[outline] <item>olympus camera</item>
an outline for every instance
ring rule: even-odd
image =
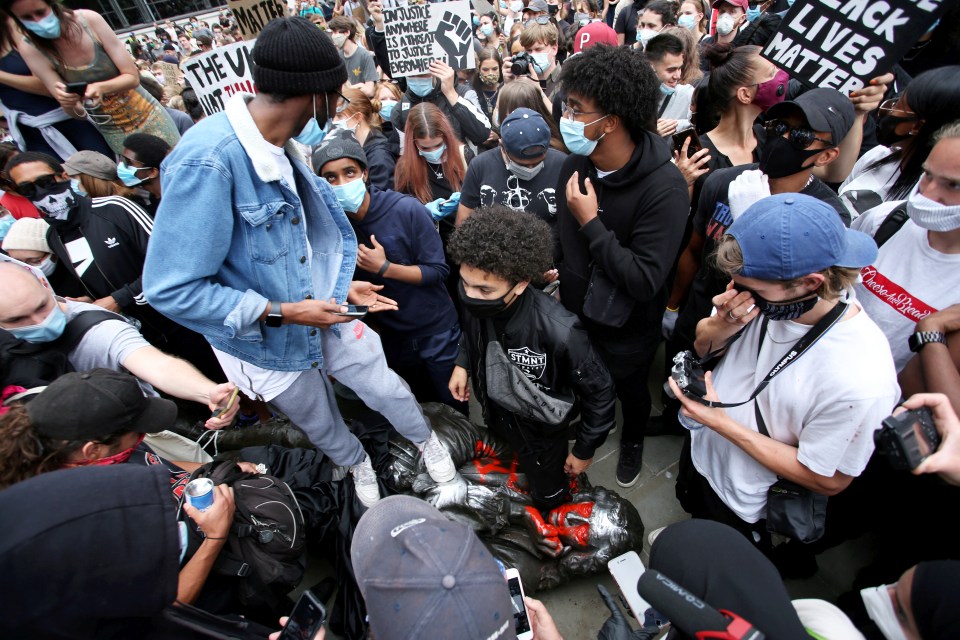
[[[671,377],[685,394],[692,395],[702,398],[706,395],[705,373],[699,359],[689,350],[678,353],[673,359],[673,366],[671,370]],[[666,382],[664,388],[666,394],[673,399],[678,399]]]

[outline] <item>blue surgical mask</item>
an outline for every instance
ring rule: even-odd
[[[549,54],[545,52],[537,52],[529,54],[533,61],[536,66],[538,72],[546,71],[545,70],[550,67]]]
[[[421,78],[411,77],[407,79],[408,89],[414,94],[420,97],[424,97],[430,94],[434,89],[434,85],[433,78]]]
[[[796,0],[787,0],[788,7],[792,7],[795,1]]]
[[[689,30],[695,30],[697,23],[697,18],[693,15],[687,14],[683,14],[678,17],[677,23],[679,27],[685,28]]]
[[[313,105],[314,115],[305,125],[299,134],[292,139],[307,146],[314,146],[320,143],[331,128],[331,124],[328,119],[322,129],[319,125],[316,116],[316,101],[314,97]]]
[[[443,144],[436,149],[429,151],[425,151],[421,149],[418,149],[418,153],[428,162],[435,164],[441,163],[442,158],[446,150],[446,144]]]
[[[602,116],[602,117],[590,123],[585,123],[565,118],[560,119],[560,130],[564,143],[570,152],[577,155],[588,156],[593,152],[602,136],[596,140],[592,140],[586,137],[584,132],[586,124],[593,124],[608,116]]]
[[[394,100],[381,100],[381,108],[379,114],[383,119],[388,121],[391,119],[392,113],[398,102]]]
[[[494,27],[490,24],[483,24],[480,28],[482,34],[487,37],[491,36],[494,32]]]
[[[54,307],[45,319],[38,324],[24,327],[12,328],[5,329],[16,337],[30,343],[45,343],[54,341],[62,335],[67,323],[66,316],[55,300]]]
[[[647,43],[660,32],[650,29],[641,29],[636,32],[636,40],[645,48]]]
[[[747,9],[746,16],[748,21],[751,22],[755,21],[761,14],[761,11],[758,5],[757,7],[748,7]]]
[[[673,95],[676,91],[676,87],[672,87],[661,82],[660,87],[660,92],[665,96],[669,96]]]
[[[82,184],[79,178],[71,178],[70,181],[71,187],[75,193],[82,195],[86,195],[86,193],[82,186]]]
[[[138,169],[127,165],[123,162],[117,163],[117,176],[125,186],[133,187],[142,183],[143,179],[137,177],[136,173]]]
[[[346,212],[355,213],[360,209],[367,191],[366,185],[361,177],[345,184],[331,186],[341,206]]]
[[[355,136],[357,128],[359,123],[349,126],[349,123],[353,120],[353,116],[351,116],[339,121],[333,121],[333,126],[339,129],[349,132]]]
[[[473,16],[472,20],[475,27],[480,25],[479,19],[477,16]]]
[[[27,20],[21,21],[24,27],[39,37],[46,39],[55,39],[59,37],[61,33],[61,26],[59,18],[52,12],[49,15],[37,21],[31,21]]]

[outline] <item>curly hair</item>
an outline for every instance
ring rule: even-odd
[[[473,212],[450,237],[447,247],[452,260],[493,274],[513,283],[540,279],[545,271],[551,268],[553,245],[552,233],[547,223],[530,213],[515,211],[500,204],[480,208]]]
[[[66,443],[50,441],[35,434],[26,408],[22,403],[14,402],[0,419],[0,476],[0,490],[27,479],[62,467],[75,447],[70,449]]]
[[[659,78],[643,57],[628,49],[601,44],[591,47],[564,62],[561,78],[561,86],[567,93],[590,99],[602,113],[617,116],[634,142],[638,142],[649,131],[654,131],[659,97]]]

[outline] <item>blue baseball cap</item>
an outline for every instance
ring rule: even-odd
[[[803,194],[787,193],[763,198],[748,208],[726,231],[737,240],[743,256],[744,266],[739,275],[766,280],[788,281],[835,266],[851,268],[860,268],[871,264],[878,256],[878,249],[872,237],[862,232],[845,228],[835,208],[820,200]]]
[[[527,159],[536,158],[544,155],[550,146],[551,136],[550,128],[539,113],[531,109],[522,107],[514,110],[502,121],[500,128],[500,135],[503,146],[508,155],[516,159]]]

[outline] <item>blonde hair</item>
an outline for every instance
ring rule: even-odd
[[[838,299],[842,293],[854,285],[860,273],[860,269],[832,266],[816,272],[824,275],[824,280],[816,292],[819,297],[826,300]],[[713,256],[714,266],[723,273],[729,276],[741,274],[744,267],[744,261],[742,251],[736,239],[732,235],[726,234],[721,237]],[[788,289],[796,288],[801,283],[802,277],[791,280],[778,282]]]

